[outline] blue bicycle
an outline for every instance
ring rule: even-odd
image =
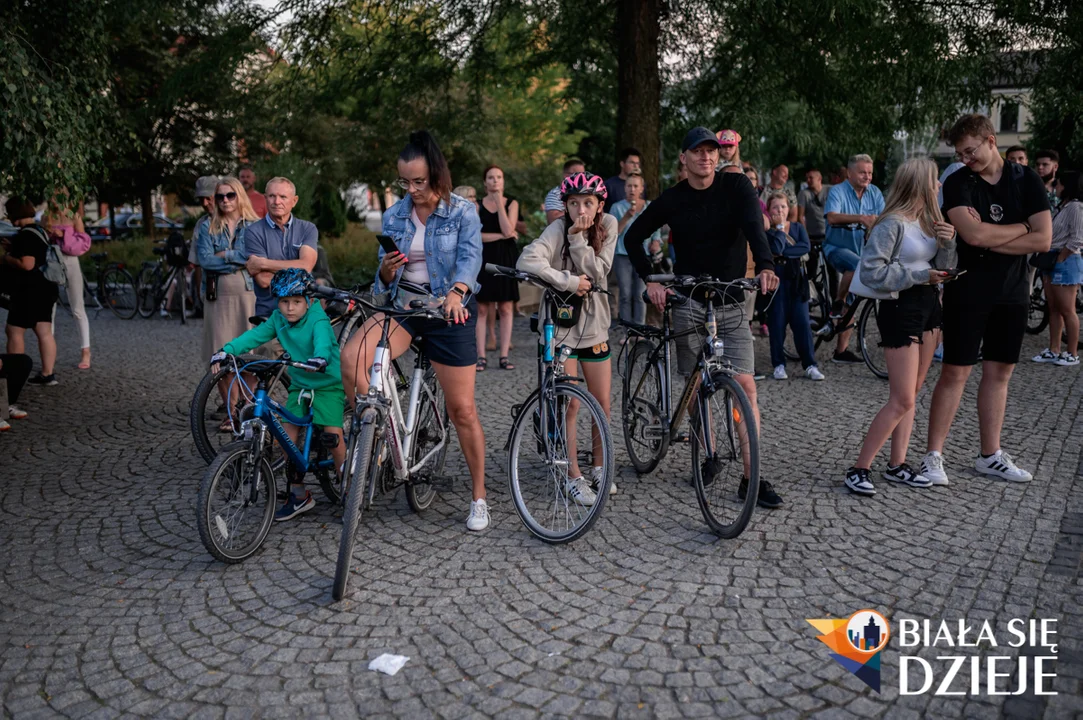
[[[202,543],[215,558],[225,563],[239,563],[254,554],[262,545],[270,529],[278,500],[274,464],[275,447],[283,448],[291,466],[289,472],[317,475],[327,497],[335,504],[341,502],[341,485],[330,455],[331,439],[338,440],[336,436],[319,434],[315,448],[312,440],[316,433],[310,408],[303,417],[296,417],[268,395],[269,380],[278,374],[270,371],[279,366],[319,372],[323,369],[292,361],[287,354],[278,359],[260,359],[247,362],[231,355],[225,362],[231,363],[235,378],[249,372],[258,378],[251,409],[241,421],[241,439],[223,447],[208,468],[201,483],[197,505],[197,524]],[[303,443],[301,448],[290,439],[283,427],[283,421],[303,429]]]

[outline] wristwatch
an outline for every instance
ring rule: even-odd
[[[465,299],[466,291],[460,287],[456,286],[452,286],[451,291],[456,293],[461,297],[459,298]]]

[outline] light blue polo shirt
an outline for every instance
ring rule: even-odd
[[[858,215],[881,215],[885,205],[883,196],[879,188],[871,183],[859,199],[851,183],[847,180],[831,187],[824,208],[825,220],[828,213],[836,213]],[[827,224],[824,245],[847,249],[860,256],[865,240],[865,227],[854,229],[833,226]]]

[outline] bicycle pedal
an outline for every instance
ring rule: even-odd
[[[660,424],[648,426],[642,428],[642,435],[645,440],[661,440],[665,433],[663,428]]]
[[[691,435],[687,432],[681,432],[674,437],[672,441],[674,443],[689,443],[691,440]]]

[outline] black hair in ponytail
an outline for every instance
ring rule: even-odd
[[[409,162],[419,158],[424,159],[428,165],[430,187],[434,193],[446,202],[450,202],[452,183],[450,172],[446,159],[435,140],[428,131],[420,130],[410,134],[408,143],[399,156],[400,161]]]

